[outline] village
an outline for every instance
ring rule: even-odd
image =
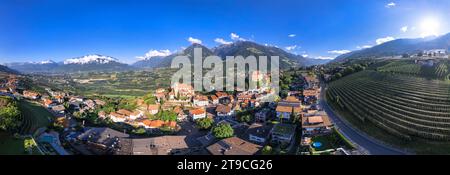
[[[352,154],[353,147],[351,143],[334,128],[332,123],[319,104],[321,94],[320,79],[313,73],[304,72],[299,76],[293,78],[302,79],[291,84],[300,90],[288,91],[286,98],[280,98],[273,102],[264,102],[264,98],[271,94],[271,89],[263,85],[255,89],[242,92],[230,92],[216,91],[209,93],[196,93],[191,85],[179,83],[169,89],[160,88],[143,97],[127,101],[126,105],[111,106],[110,101],[100,98],[88,98],[46,88],[44,93],[39,93],[34,91],[18,88],[19,81],[12,76],[0,85],[1,95],[37,103],[55,116],[51,128],[40,128],[33,134],[38,146],[43,142],[46,148],[39,148],[47,154],[68,155],[72,154],[95,155],[113,154],[128,155],[217,155],[293,154],[300,155],[325,154]],[[254,74],[254,80],[261,81],[264,77]],[[128,103],[133,107],[127,107]]]

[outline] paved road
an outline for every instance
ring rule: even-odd
[[[333,122],[339,129],[342,133],[354,143],[360,146],[371,155],[404,155],[408,153],[391,147],[383,144],[379,141],[373,139],[363,133],[358,131],[353,128],[345,121],[332,110],[329,105],[325,102],[323,92],[324,94],[324,89],[322,88],[320,100],[319,102],[321,107],[323,108]]]

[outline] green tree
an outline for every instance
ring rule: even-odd
[[[160,110],[163,112],[157,113],[160,115],[158,116],[161,120],[166,121],[176,121],[177,119],[177,114],[171,110],[165,110],[167,111]]]
[[[196,120],[197,127],[202,130],[206,130],[211,128],[213,124],[214,120],[213,122],[213,119],[209,118],[204,118]]]
[[[33,148],[34,150],[37,146],[38,145],[34,144],[34,142],[32,138],[26,138],[24,141],[24,149],[25,149],[27,153],[31,155],[33,152]]]
[[[250,115],[242,115],[241,117],[240,115],[239,121],[242,122],[248,123],[252,120],[252,116]]]
[[[262,154],[265,155],[271,155],[273,151],[273,148],[271,146],[267,145],[263,147],[265,148],[262,149]]]
[[[157,97],[153,96],[154,95],[150,93],[146,95],[146,97],[145,95],[143,99],[145,104],[147,105],[147,111],[149,107],[149,105],[154,104],[156,104],[156,98]]]
[[[336,73],[334,76],[336,80],[341,78],[342,76],[342,74],[340,73]]]
[[[80,119],[84,119],[85,117],[85,116],[82,112],[76,111],[78,112],[74,112],[73,115],[75,118]]]
[[[136,100],[132,99],[123,99],[119,101],[118,108],[121,109],[125,109],[130,111],[134,111],[137,107],[137,103]]]
[[[16,102],[12,99],[8,97],[3,97],[1,98],[0,99],[0,130],[9,131],[11,132],[17,130],[20,125],[21,117],[21,113],[18,107]]]
[[[221,123],[216,126],[212,128],[212,132],[216,138],[221,139],[232,137],[234,135],[234,131],[230,124],[228,123]]]

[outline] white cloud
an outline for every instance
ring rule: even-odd
[[[235,33],[231,33],[230,36],[231,39],[233,40],[246,41],[246,39],[242,38],[238,35]]]
[[[394,40],[395,40],[395,38],[390,36],[388,36],[386,37],[377,39],[376,41],[377,45],[381,45],[380,44]]]
[[[202,41],[200,39],[192,38],[194,37],[189,37],[188,40],[191,44],[202,44]]]
[[[400,30],[403,32],[407,32],[409,28],[407,27],[409,26],[403,26]]]
[[[232,44],[232,42],[231,41],[227,41],[222,38],[217,38],[214,40],[216,43],[223,44]]]
[[[158,56],[163,56],[161,57],[167,56],[173,53],[169,50],[168,49],[164,50],[153,50],[153,49],[149,51],[144,55],[146,56],[137,56],[136,58],[140,59],[138,60],[143,60]]]
[[[328,51],[328,53],[333,54],[340,54],[338,55],[342,54],[345,54],[351,52],[350,50],[331,50],[333,51]]]
[[[304,57],[308,57],[310,55],[306,54],[304,54],[300,56]]]
[[[373,47],[370,45],[364,45],[362,46],[357,46],[357,49],[365,49]]]
[[[294,46],[288,46],[284,48],[289,51],[293,50],[297,48],[297,45],[292,45]]]
[[[331,59],[335,59],[333,57],[323,56],[319,56],[315,58],[318,59],[328,59],[326,60]]]
[[[291,38],[296,36],[296,34],[289,34],[288,37],[292,37]]]
[[[388,3],[385,7],[387,8],[391,8],[396,6],[396,3],[392,2]]]

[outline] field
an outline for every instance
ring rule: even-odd
[[[67,75],[53,75],[49,76],[39,75],[33,75],[33,79],[37,82],[41,82],[47,86],[57,90],[62,90],[82,95],[89,96],[98,95],[112,97],[131,97],[142,96],[158,88],[166,88],[170,86],[170,81],[171,75],[177,70],[171,69],[157,69],[152,71],[140,71],[118,72],[104,72],[79,73]]]
[[[394,145],[413,150],[418,153],[450,153],[450,84],[446,81],[428,79],[389,73],[382,73],[374,71],[364,71],[353,74],[331,83],[327,91],[327,99],[339,113],[346,117],[349,121],[360,129],[377,138]]]
[[[24,100],[23,100],[19,102],[19,106],[23,116],[24,120],[23,124],[20,131],[21,134],[33,134],[33,132],[37,129],[41,127],[45,127],[49,125],[53,118],[53,115],[44,108],[37,104]]]

